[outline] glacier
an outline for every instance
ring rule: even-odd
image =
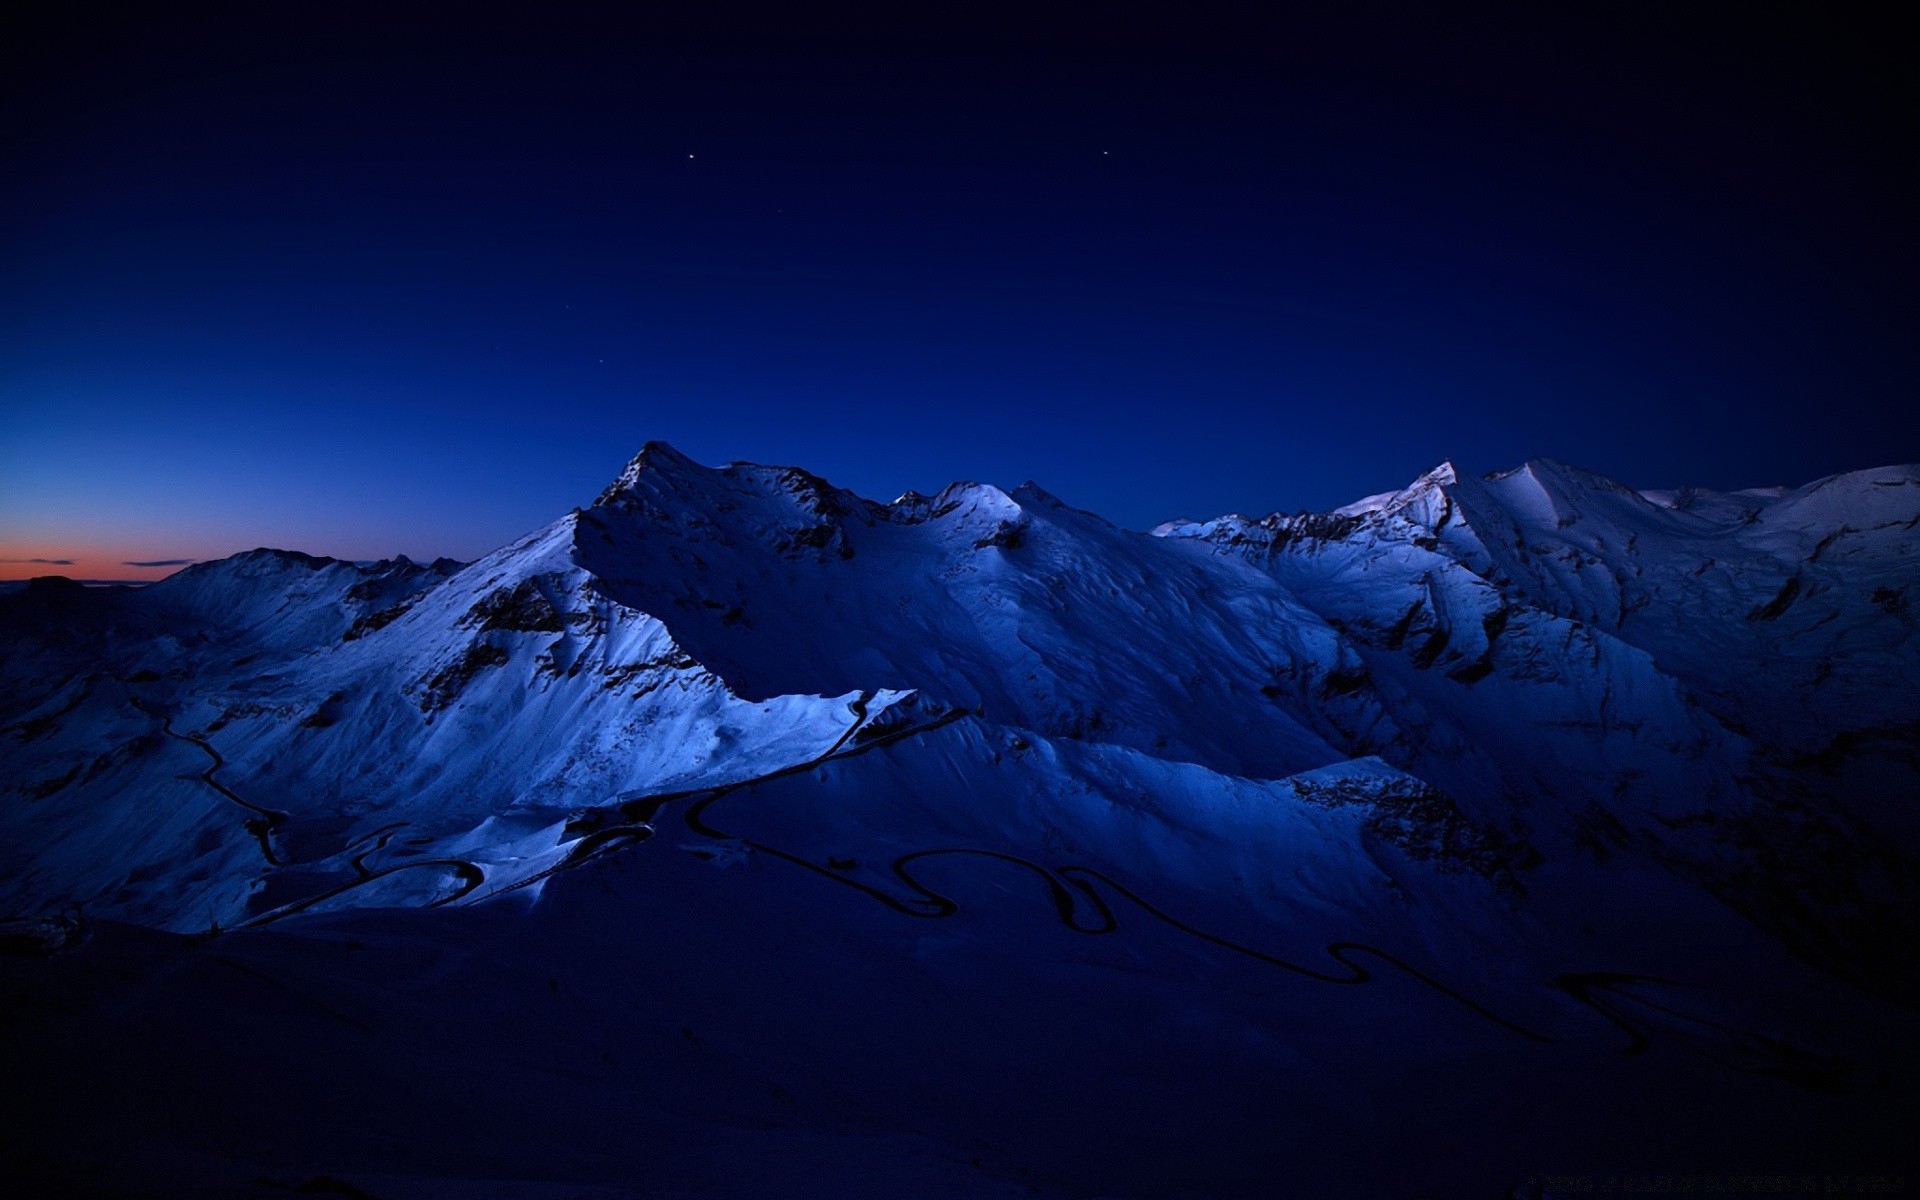
[[[591,503],[473,563],[353,563],[265,549],[195,566],[140,590],[43,579],[0,589],[0,915],[1,1047],[20,1110],[0,1142],[5,1169],[49,1195],[980,1196],[1558,1195],[1568,1179],[1693,1173],[1903,1172],[1920,996],[1920,633],[1920,466],[1860,470],[1792,489],[1640,491],[1547,459],[1478,479],[1444,464],[1407,486],[1330,512],[1221,517],[1126,531],[1041,490],[962,483],[880,504],[793,467],[704,466],[653,442]]]

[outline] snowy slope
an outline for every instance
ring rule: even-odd
[[[81,1106],[106,1093],[135,1146],[108,1194],[143,1172],[196,1195],[352,1169],[368,1195],[475,1194],[481,1175],[581,1196],[642,1181],[660,1194],[1201,1195],[1337,1194],[1380,1112],[1432,1127],[1404,1145],[1455,1156],[1428,1194],[1488,1194],[1533,1172],[1501,1156],[1507,1129],[1577,1158],[1628,1108],[1651,1170],[1694,1152],[1868,1155],[1914,1092],[1897,1082],[1920,984],[1914,791],[1920,469],[1881,468],[1785,491],[1644,493],[1550,462],[1475,481],[1448,467],[1335,512],[1176,523],[1134,534],[1045,494],[969,483],[877,504],[791,467],[704,467],[654,442],[594,502],[472,564],[346,563],[266,550],[196,567],[140,592],[38,583],[0,596],[0,911],[22,916],[9,945],[62,951],[8,970],[31,1012],[7,1052],[48,1086],[36,1179],[66,1181],[88,1159]],[[461,1121],[380,1104],[396,1136],[367,1139],[328,1116],[376,1076],[399,1098],[424,1075],[459,1079]],[[185,1141],[83,1044],[163,1072],[203,1069],[220,1082],[193,1096]],[[1690,1143],[1647,1096],[1714,1110]],[[97,1016],[136,1004],[158,1040],[130,1042]],[[260,1114],[237,1101],[298,1075],[300,1099]],[[241,1053],[249,1027],[298,1041],[271,1063]],[[614,1133],[608,1112],[645,1112],[646,1133]],[[1414,1158],[1385,1156],[1365,1170],[1395,1182]],[[1725,1095],[1771,1087],[1742,1111]],[[1553,1078],[1590,1081],[1576,1102]]]

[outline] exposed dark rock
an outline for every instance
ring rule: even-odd
[[[470,680],[483,669],[505,664],[510,656],[506,650],[482,643],[475,643],[467,647],[459,659],[429,676],[424,682],[424,691],[419,703],[422,711],[429,714],[447,707],[459,694]]]
[[[342,640],[351,642],[383,628],[406,613],[412,606],[417,597],[410,597],[400,603],[357,618],[343,635]]]
[[[1380,644],[1390,650],[1398,650],[1402,648],[1413,629],[1415,623],[1426,608],[1424,601],[1415,601],[1392,626],[1385,630]]]
[[[1449,795],[1417,779],[1340,778],[1331,780],[1295,779],[1292,787],[1303,801],[1325,807],[1361,806],[1368,811],[1363,827],[1416,859],[1432,863],[1444,870],[1475,874],[1504,890],[1520,890],[1515,871],[1537,863],[1539,854],[1523,840],[1511,839],[1469,819]]]
[[[640,662],[611,665],[602,670],[602,687],[609,690],[627,685],[637,678],[655,672],[678,672],[698,669],[700,665],[691,655],[676,647],[671,651]],[[658,686],[658,680],[648,680],[631,697],[638,699]]]
[[[510,588],[501,588],[489,593],[473,605],[461,620],[463,626],[476,627],[482,632],[500,630],[518,632],[561,632],[565,623],[534,580],[523,580]]]
[[[1366,515],[1342,515],[1326,512],[1302,512],[1291,516],[1266,518],[1260,524],[1270,535],[1269,550],[1275,554],[1296,543],[1340,541],[1367,522]]]
[[[1775,620],[1782,615],[1800,594],[1802,587],[1802,580],[1797,575],[1788,579],[1775,596],[1765,604],[1756,606],[1748,612],[1746,619],[1751,622],[1767,622]]]
[[[336,723],[339,707],[346,697],[344,692],[334,692],[317,708],[299,723],[302,728],[326,728]]]
[[[1435,628],[1410,654],[1410,660],[1415,667],[1423,670],[1432,667],[1449,645],[1449,634],[1445,629]]]
[[[63,775],[47,778],[26,786],[24,790],[29,797],[36,800],[48,798],[63,790],[74,782],[81,775],[85,764],[76,764]]]
[[[976,540],[973,544],[975,549],[994,547],[1008,551],[1016,549],[1023,543],[1025,532],[1025,523],[1008,520],[1003,520],[989,533]]]
[[[808,527],[790,534],[790,539],[795,545],[813,548],[824,548],[832,539],[836,531],[833,525],[822,524]]]
[[[1320,689],[1323,698],[1354,694],[1366,688],[1371,680],[1370,673],[1364,664],[1349,668],[1337,668],[1328,672],[1323,678]],[[1268,694],[1268,688],[1262,688],[1263,694]]]
[[[1445,675],[1450,679],[1469,685],[1476,683],[1492,674],[1495,667],[1489,657],[1484,656],[1471,662],[1449,670]]]

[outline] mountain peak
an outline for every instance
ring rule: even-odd
[[[657,439],[647,441],[629,463],[622,475],[649,470],[658,472],[703,471],[707,469],[666,441]]]
[[[682,477],[695,473],[705,473],[708,469],[687,456],[665,440],[648,440],[617,476],[594,501],[595,507],[607,505],[632,492],[642,479],[649,475]]]

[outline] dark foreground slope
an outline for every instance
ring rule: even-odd
[[[11,1099],[3,1166],[38,1194],[488,1196],[1534,1195],[1549,1176],[1901,1173],[1917,1093],[1913,858],[1920,471],[1869,470],[1789,492],[1642,494],[1550,462],[1484,481],[1439,472],[1339,512],[1117,530],[1042,493],[965,485],[876,505],[793,469],[703,467],[653,445],[593,504],[473,565],[349,564],[265,551],[200,567],[139,593],[37,585],[1,597],[5,879],[4,1052]]]

